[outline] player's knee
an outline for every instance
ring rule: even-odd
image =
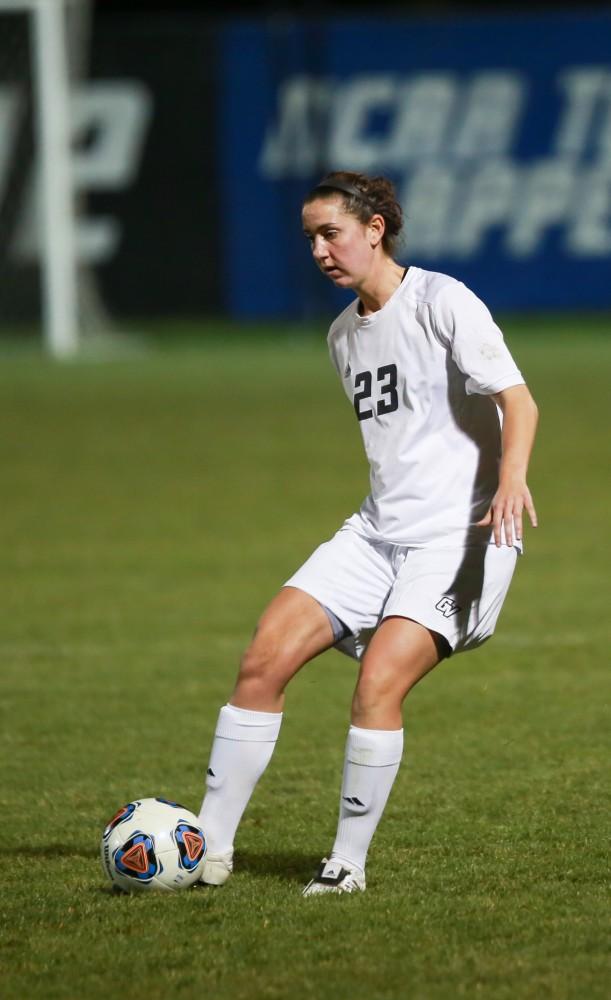
[[[354,695],[353,707],[360,714],[400,706],[404,692],[404,686],[397,683],[397,678],[392,674],[374,670],[361,673]]]
[[[240,664],[240,679],[245,682],[248,681],[260,681],[267,676],[274,662],[276,653],[274,647],[268,643],[255,639],[247,648],[242,656]]]
[[[272,638],[267,638],[257,635],[242,656],[238,681],[241,686],[276,694],[284,688],[286,674],[285,658],[280,644]]]

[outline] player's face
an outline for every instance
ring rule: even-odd
[[[356,217],[344,211],[341,196],[317,199],[305,205],[302,214],[304,232],[310,243],[314,260],[320,270],[340,288],[358,288],[367,277],[373,262],[374,248],[379,242],[378,234],[373,233],[370,225],[361,223]]]

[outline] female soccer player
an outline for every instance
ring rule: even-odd
[[[337,834],[332,850],[303,894],[364,891],[366,855],[397,773],[403,750],[402,701],[418,681],[446,656],[479,646],[492,635],[521,548],[523,508],[536,526],[536,513],[525,478],[537,422],[537,408],[487,308],[465,285],[446,275],[396,263],[393,255],[402,224],[401,209],[389,179],[334,171],[311,191],[303,204],[303,226],[316,265],[336,286],[354,291],[357,296],[332,324],[328,339],[331,358],[356,413],[370,467],[371,491],[361,506],[291,577],[265,610],[243,659],[231,700],[220,712],[207,773],[207,790],[199,817],[210,844],[203,882],[222,885],[232,872],[234,835],[253,790],[270,759],[279,733],[286,685],[305,663],[333,645],[361,660],[346,747]]]

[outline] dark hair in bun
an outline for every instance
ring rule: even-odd
[[[311,190],[304,200],[304,205],[318,198],[330,197],[339,193],[343,198],[345,211],[353,215],[365,225],[375,213],[382,215],[385,222],[385,230],[382,242],[383,247],[388,256],[393,256],[403,225],[403,215],[393,183],[386,177],[370,177],[364,174],[345,171],[336,171],[328,174]]]

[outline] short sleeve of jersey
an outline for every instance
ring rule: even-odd
[[[501,332],[484,303],[462,283],[451,281],[441,289],[432,302],[433,321],[438,335],[444,345],[450,349],[452,357],[458,367],[467,377],[465,388],[468,394],[491,395],[515,385],[524,384],[524,380],[505,343]]]
[[[355,300],[334,320],[328,332],[327,341],[330,357],[334,367],[341,378],[344,371],[347,358],[347,347],[346,336],[350,321],[351,314],[355,312],[356,308],[357,300]]]
[[[339,360],[337,354],[336,345],[332,336],[333,330],[332,326],[327,339],[330,358],[334,368],[339,374]]]

